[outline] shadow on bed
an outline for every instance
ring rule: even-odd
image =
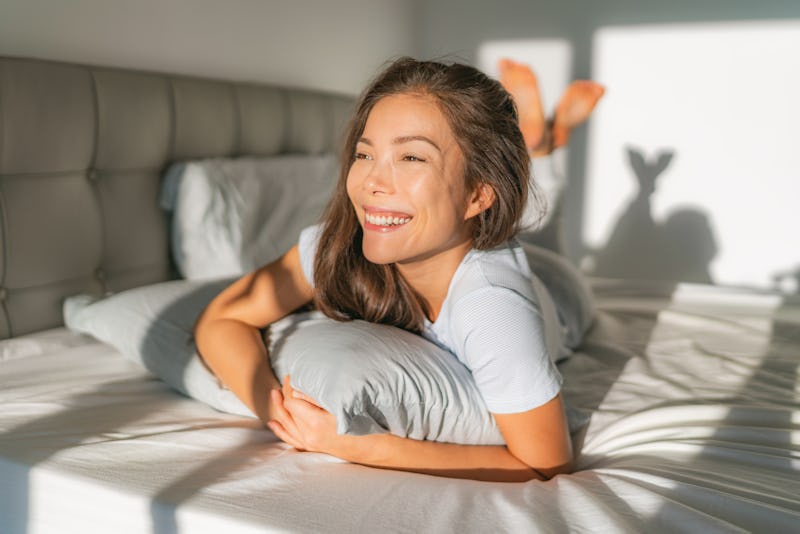
[[[177,299],[154,319],[140,316],[125,317],[128,323],[115,326],[127,331],[117,347],[127,358],[143,366],[163,379],[123,380],[100,383],[91,391],[67,397],[62,401],[65,407],[52,415],[40,418],[12,428],[0,435],[0,441],[5,457],[19,465],[15,479],[2,482],[14,488],[11,499],[0,501],[0,515],[2,526],[12,532],[26,533],[31,520],[30,485],[31,471],[61,450],[126,439],[124,427],[146,419],[165,410],[169,414],[169,404],[176,402],[173,389],[192,396],[207,395],[212,406],[229,412],[246,410],[230,392],[217,387],[215,379],[199,364],[191,334],[193,323],[209,301],[231,281],[223,280],[218,283],[201,286]],[[180,505],[210,485],[226,477],[253,460],[253,444],[248,441],[241,448],[227,449],[201,467],[168,484],[152,496],[151,504],[152,530],[153,534],[175,534],[179,531],[175,515]],[[249,419],[229,421],[209,419],[175,421],[181,428],[164,431],[168,433],[230,427],[248,428],[259,435],[258,441],[275,441],[275,437],[250,415]],[[118,418],[111,423],[107,415],[114,405],[119,405]],[[135,440],[160,435],[136,432]],[[141,388],[148,389],[148,395],[131,396],[132,389],[141,392]],[[30,447],[30,443],[40,443],[39,447]],[[46,442],[55,437],[58,443]],[[176,353],[175,346],[184,348]]]
[[[800,492],[800,482],[787,483],[786,474],[796,469],[797,447],[791,438],[797,427],[792,415],[798,408],[796,395],[798,364],[796,349],[800,336],[799,298],[784,297],[770,317],[764,310],[746,308],[742,317],[736,307],[715,316],[686,302],[666,284],[662,294],[641,300],[640,292],[632,291],[634,316],[629,314],[619,290],[613,290],[605,300],[597,325],[582,348],[590,356],[576,353],[571,374],[576,379],[566,383],[583,408],[597,410],[628,364],[632,365],[629,383],[642,373],[651,378],[651,385],[622,384],[620,392],[630,395],[655,387],[650,401],[641,412],[635,408],[620,418],[612,412],[625,408],[616,394],[616,404],[601,409],[601,426],[605,418],[615,428],[606,436],[602,427],[594,427],[592,449],[599,453],[578,459],[579,475],[591,477],[594,491],[603,493],[603,501],[615,500],[614,511],[634,518],[647,530],[672,529],[680,523],[697,525],[698,514],[725,531],[737,527],[750,530],[793,531],[800,516],[796,495]],[[664,499],[664,505],[643,517],[624,500],[624,487],[638,488]],[[717,376],[708,376],[707,384],[697,389],[682,387],[679,368],[686,373],[709,368],[723,371]],[[689,360],[683,367],[679,357],[669,362],[678,368],[660,367],[659,351],[667,350],[706,361],[695,368]],[[750,331],[754,344],[749,347],[747,336],[731,334],[729,339],[719,333],[732,326],[737,332]],[[750,326],[753,319],[771,320],[771,331]],[[582,388],[596,385],[599,378],[604,385],[590,396],[582,395]],[[737,380],[739,372],[743,376],[732,397],[727,390],[731,380]],[[670,419],[678,409],[683,427]],[[604,345],[605,332],[618,342]],[[686,350],[673,343],[690,342]],[[662,323],[668,328],[656,334]],[[609,457],[601,451],[613,451]],[[597,292],[603,294],[603,283]]]
[[[254,444],[246,443],[238,447],[224,450],[200,467],[193,470],[179,479],[172,482],[160,490],[151,500],[150,511],[153,525],[151,534],[179,534],[180,530],[176,515],[181,505],[200,493],[205,488],[215,483],[231,477],[238,471],[247,468],[257,456],[253,454]],[[262,434],[261,430],[253,430]]]
[[[19,426],[13,427],[0,435],[0,444],[5,458],[16,463],[16,475],[11,479],[5,479],[2,484],[14,487],[10,500],[0,499],[0,515],[3,519],[3,525],[11,532],[28,533],[30,506],[30,472],[59,451],[87,445],[100,440],[99,436],[113,432],[118,426],[109,427],[104,417],[98,417],[98,412],[105,411],[108,404],[98,406],[93,404],[95,398],[119,393],[116,388],[120,385],[124,385],[126,381],[116,381],[100,385],[93,391],[64,399],[63,403],[74,406],[68,409],[63,409],[52,415],[39,418]],[[120,410],[120,425],[137,421],[156,408],[155,404],[144,403],[132,405],[126,405],[124,410]],[[54,452],[50,446],[46,446],[41,442],[49,436],[58,438],[58,449]],[[63,429],[63,421],[70,421],[70,430]],[[82,408],[87,402],[91,403],[88,407]],[[29,443],[39,443],[33,447]]]
[[[792,414],[796,414],[799,407],[796,396],[799,366],[796,350],[800,341],[800,317],[798,313],[799,297],[784,297],[773,313],[769,343],[763,352],[754,351],[746,356],[761,360],[734,397],[726,399],[695,399],[698,404],[729,406],[728,414],[717,425],[717,431],[704,440],[701,451],[694,459],[710,463],[719,462],[721,475],[727,479],[719,482],[729,494],[738,498],[740,504],[736,525],[751,531],[796,532],[800,515],[797,498],[800,493],[800,479],[788,484],[785,474],[797,469],[798,447],[791,435],[797,432],[798,425]],[[749,453],[750,466],[758,469],[761,487],[755,489],[746,471],[727,470],[724,462],[734,460],[741,450]],[[713,495],[702,495],[699,490],[691,503],[685,495],[675,494],[669,498],[690,506],[702,502],[705,507],[714,507]],[[673,478],[687,484],[693,484],[692,476],[675,469]],[[700,347],[710,355],[726,358],[726,353],[717,354],[711,349]],[[755,435],[751,443],[747,443],[742,436],[751,433]],[[661,518],[657,514],[652,521],[657,524]],[[732,506],[730,512],[738,512]]]
[[[231,283],[231,279],[224,279],[213,283],[201,284],[188,290],[181,289],[174,299],[169,299],[170,304],[161,310],[154,316],[141,316],[142,322],[135,327],[141,330],[140,346],[126,350],[122,350],[123,354],[135,360],[179,392],[202,401],[221,411],[232,412],[238,415],[251,415],[228,390],[222,390],[213,376],[202,364],[197,356],[197,352],[192,333],[195,322],[209,302],[227,286]]]
[[[0,500],[0,516],[3,528],[10,532],[27,533],[31,522],[31,472],[60,451],[126,440],[124,427],[145,420],[148,416],[162,412],[174,402],[174,397],[161,382],[154,379],[121,380],[102,383],[91,391],[64,398],[63,403],[68,407],[55,413],[12,428],[0,435],[4,458],[16,464],[16,475],[3,480],[3,484],[13,488],[10,499]],[[179,506],[206,487],[228,476],[253,459],[253,454],[235,454],[240,449],[228,449],[204,465],[178,480],[170,482],[153,496],[151,510],[153,534],[177,534],[178,530],[175,515]],[[160,433],[149,434],[137,432],[135,436],[137,440],[155,437],[165,433],[196,431],[218,428],[249,428],[258,433],[256,421],[221,421],[205,418],[201,420],[183,420],[174,422],[179,427]],[[107,414],[117,404],[119,418],[110,423]],[[134,390],[140,392],[142,388],[149,390],[147,395],[131,397],[128,393]],[[247,443],[240,448],[253,450],[253,443]],[[128,402],[134,397],[137,402]]]
[[[594,297],[603,303],[601,308],[597,310],[594,324],[577,350],[560,368],[565,377],[565,393],[579,409],[592,414],[598,410],[628,363],[632,359],[641,358],[645,353],[656,325],[659,313],[669,307],[672,294],[677,286],[676,282],[646,283],[639,284],[611,279],[596,279],[593,284]],[[657,304],[643,312],[639,300],[644,296]],[[576,454],[581,454],[582,434],[576,444]]]
[[[595,321],[584,340],[572,356],[559,366],[564,378],[564,395],[568,402],[577,409],[593,416],[598,412],[607,396],[631,360],[639,359],[644,355],[660,312],[668,307],[676,283],[646,284],[638,287],[629,283],[609,279],[593,281],[593,291],[596,299],[604,304],[595,312]],[[594,472],[598,458],[584,456],[583,449],[586,432],[592,421],[572,436],[577,466],[575,476],[580,477],[593,494],[602,494],[603,503],[614,503],[612,507],[622,517],[635,518],[638,513]],[[632,298],[640,298],[644,291],[649,291],[659,305],[643,313],[638,302],[626,300],[624,290],[629,290]],[[624,344],[619,343],[621,339],[627,340]],[[570,524],[564,519],[563,524]]]

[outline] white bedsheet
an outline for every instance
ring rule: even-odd
[[[563,367],[567,396],[578,407],[592,411],[575,472],[549,481],[509,484],[464,481],[350,465],[326,455],[294,452],[252,421],[222,414],[176,394],[104,345],[60,329],[0,343],[0,533],[80,532],[227,533],[278,531],[307,532],[430,532],[694,531],[788,531],[800,529],[800,305],[773,295],[701,286],[653,287],[608,282],[595,284],[601,314],[585,345]]]

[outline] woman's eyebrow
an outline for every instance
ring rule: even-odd
[[[393,144],[401,144],[413,141],[422,141],[427,143],[433,146],[437,150],[441,152],[440,147],[431,139],[425,136],[421,135],[411,135],[407,136],[403,136],[397,137],[393,140]]]
[[[398,144],[402,144],[413,141],[422,141],[427,143],[433,146],[437,150],[441,152],[440,147],[431,139],[425,136],[421,135],[410,135],[406,136],[395,137],[391,142],[396,145]],[[358,143],[362,143],[372,147],[373,143],[366,137],[361,137],[358,141]]]

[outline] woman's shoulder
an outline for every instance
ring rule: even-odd
[[[304,242],[310,245],[316,246],[322,231],[322,223],[320,223],[305,227],[300,233],[298,241],[301,243]]]
[[[298,240],[298,250],[301,266],[307,280],[312,287],[314,286],[314,263],[320,237],[322,230],[322,224],[317,224],[305,228],[301,231]]]
[[[526,297],[533,296],[531,281],[533,275],[525,253],[519,242],[513,239],[497,247],[485,250],[474,249],[470,251],[455,276],[451,288],[451,292],[462,295],[481,290],[485,290],[493,288],[499,290],[511,290]]]

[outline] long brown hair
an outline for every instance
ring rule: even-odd
[[[359,319],[393,325],[419,334],[423,329],[426,309],[425,301],[404,279],[393,264],[382,265],[371,263],[362,254],[362,230],[346,190],[346,183],[358,141],[362,135],[370,112],[378,101],[388,96],[400,94],[417,94],[433,97],[449,124],[465,158],[464,175],[467,192],[487,183],[494,191],[495,199],[491,206],[473,219],[472,246],[480,250],[498,246],[514,235],[528,195],[529,157],[519,128],[516,109],[510,96],[499,83],[471,66],[456,63],[448,64],[405,57],[395,61],[376,77],[359,99],[345,139],[339,181],[323,218],[323,225],[314,264],[315,302],[326,315],[339,320]]]

